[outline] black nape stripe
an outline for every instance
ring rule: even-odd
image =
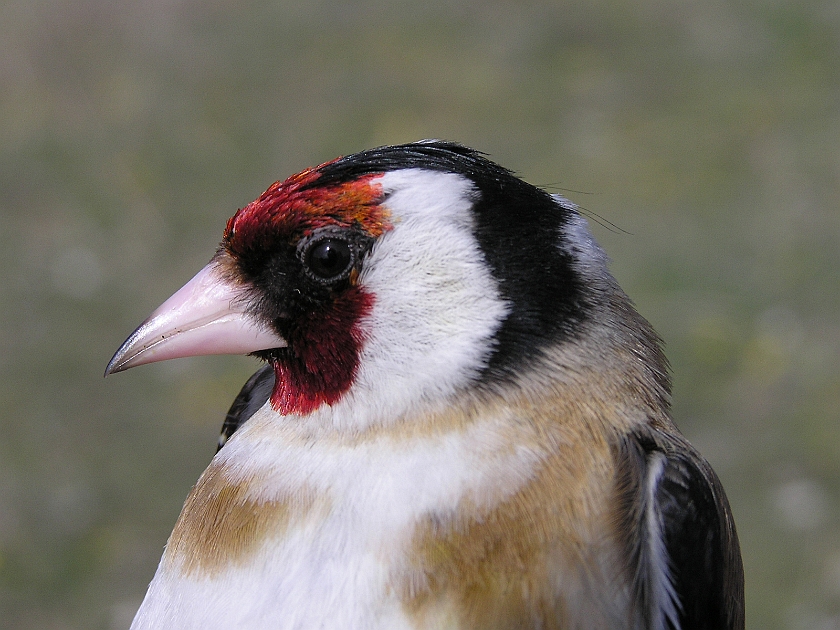
[[[572,257],[561,245],[561,237],[571,212],[560,206],[548,193],[511,175],[508,179],[475,179],[480,195],[474,209],[476,220],[476,237],[498,282],[502,296],[508,301],[511,311],[497,334],[497,345],[488,367],[487,376],[492,380],[500,378],[507,380],[522,371],[517,367],[523,360],[527,361],[542,348],[573,336],[586,314],[583,281],[574,269]]]
[[[323,167],[315,186],[335,184],[368,174],[411,168],[420,168],[463,175],[475,184],[477,195],[474,210],[476,221],[476,237],[504,297],[510,305],[511,311],[497,334],[495,350],[483,375],[484,382],[507,381],[521,371],[518,366],[545,346],[572,336],[586,313],[583,284],[573,267],[570,254],[560,246],[560,240],[571,211],[561,206],[546,192],[518,178],[509,170],[487,159],[479,152],[455,143],[440,141],[423,142],[376,148],[339,159]]]

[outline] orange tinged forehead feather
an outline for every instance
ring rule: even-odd
[[[271,246],[279,240],[289,242],[296,240],[314,230],[326,226],[343,226],[360,228],[375,238],[390,228],[388,211],[380,205],[383,195],[381,186],[375,182],[379,174],[364,175],[351,181],[320,187],[317,183],[320,176],[320,169],[327,164],[307,169],[281,182],[275,182],[257,199],[238,211],[228,222],[224,235],[224,246],[235,255],[248,250]]]

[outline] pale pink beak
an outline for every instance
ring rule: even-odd
[[[212,261],[185,285],[155,310],[149,318],[139,326],[117,351],[106,368],[105,376],[139,365],[179,357],[218,354],[242,354],[288,346],[285,340],[246,312],[243,297],[243,288],[224,278],[218,262]]]

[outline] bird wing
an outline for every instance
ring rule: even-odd
[[[743,571],[738,541],[730,508],[720,482],[708,462],[680,436],[648,428],[626,435],[619,444],[619,530],[625,537],[625,547],[629,570],[633,579],[632,596],[637,617],[644,628],[667,630],[740,630],[744,628],[743,589]]]
[[[228,412],[224,421],[218,443],[217,452],[221,449],[232,435],[238,429],[268,401],[275,383],[275,374],[272,365],[265,365],[249,378],[235,399]]]

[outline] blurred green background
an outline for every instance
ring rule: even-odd
[[[186,359],[141,368],[103,380],[106,361],[137,324],[211,257],[227,218],[275,181],[312,164],[372,146],[432,137],[456,140],[483,150],[533,183],[564,194],[618,229],[592,224],[621,283],[666,340],[675,375],[675,417],[686,434],[711,460],[727,488],[740,532],[746,569],[747,624],[750,629],[840,629],[840,16],[837,1],[599,1],[589,3],[415,0],[342,2],[11,0],[0,2],[0,265],[0,627],[24,629],[125,628],[139,603],[185,496],[212,455],[224,412],[257,363],[245,356]]]

